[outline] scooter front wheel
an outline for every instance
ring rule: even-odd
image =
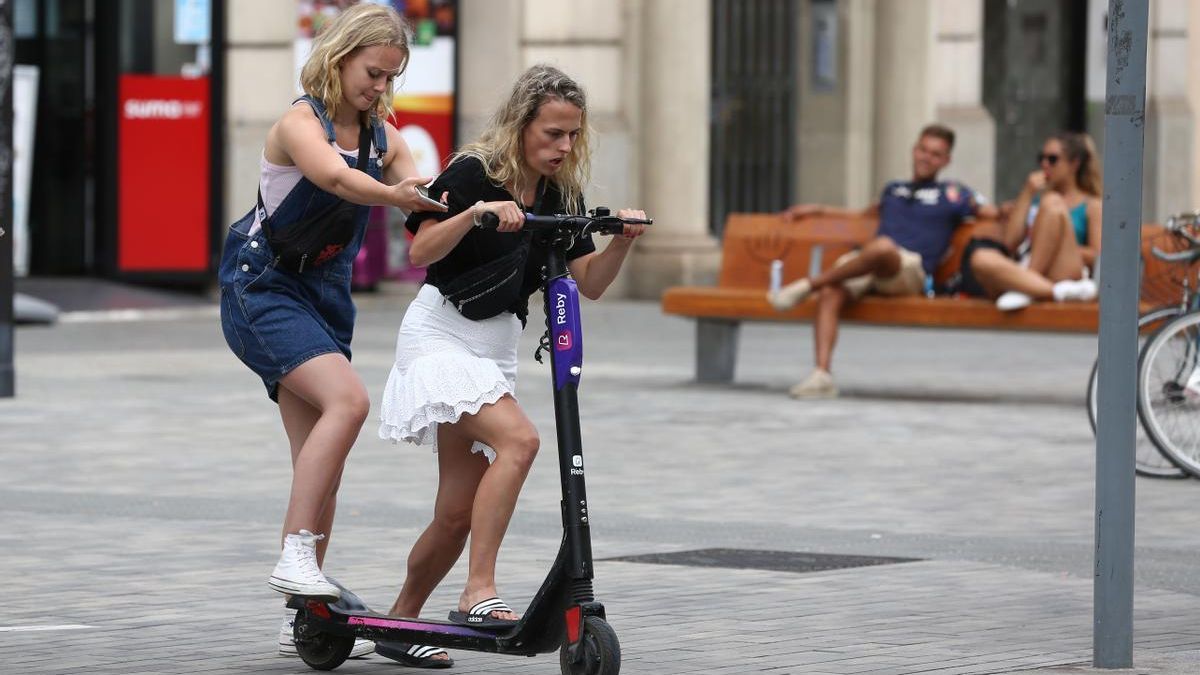
[[[618,675],[620,671],[621,652],[619,642],[615,632],[609,624],[598,616],[587,616],[581,627],[580,643],[577,650],[576,659],[572,660],[568,644],[564,644],[560,651],[560,664],[562,675]]]
[[[294,625],[294,639],[298,656],[310,667],[317,670],[333,670],[342,664],[349,656],[353,648],[355,640],[354,636],[344,636],[320,631],[308,624],[307,617],[307,610],[298,610]]]

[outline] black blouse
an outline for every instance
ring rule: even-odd
[[[442,221],[469,209],[478,201],[516,201],[505,188],[493,184],[487,177],[481,162],[475,157],[463,156],[451,163],[435,180],[429,188],[430,198],[440,199],[443,192],[448,193],[448,212],[413,212],[407,219],[406,228],[415,235],[420,225],[431,219]],[[507,254],[520,245],[521,233],[501,233],[492,229],[471,228],[448,254],[427,268],[426,283],[443,290],[443,285],[460,274]],[[535,238],[529,255],[522,289],[526,298],[538,289],[541,283],[541,267],[545,258],[545,251]],[[540,215],[553,215],[567,212],[561,192],[549,180],[538,209],[530,211]],[[566,253],[566,259],[571,260],[595,251],[595,246],[590,234],[576,239]],[[584,207],[581,200],[579,212]]]

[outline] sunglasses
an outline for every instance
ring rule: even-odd
[[[1060,155],[1047,153],[1039,153],[1036,155],[1038,164],[1046,163],[1053,167],[1057,163],[1060,158]]]

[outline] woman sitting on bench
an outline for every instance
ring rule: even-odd
[[[1086,274],[1099,257],[1101,218],[1101,178],[1095,147],[1089,136],[1083,133],[1063,132],[1047,138],[1037,158],[1040,167],[1029,175],[997,238],[985,237],[972,239],[964,250],[961,267],[963,291],[974,296],[996,298],[996,307],[1004,311],[1014,311],[1028,306],[1033,300],[1090,301],[1097,297],[1097,286]]]

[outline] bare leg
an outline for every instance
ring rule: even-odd
[[[495,566],[499,548],[513,512],[522,486],[536,456],[540,442],[536,429],[512,397],[505,396],[494,404],[485,406],[475,415],[465,415],[454,425],[464,437],[481,440],[496,451],[496,459],[487,469],[479,483],[472,509],[468,580],[459,602],[459,610],[465,611],[478,602],[498,595],[495,582]],[[517,619],[515,613],[497,612],[492,617],[502,619]]]
[[[849,298],[849,294],[842,285],[828,285],[821,288],[818,298],[818,304],[814,319],[814,346],[816,367],[831,373],[831,361],[838,333],[840,311]]]
[[[284,533],[295,533],[304,528],[318,534],[322,532],[322,522],[331,523],[335,507],[334,498],[346,458],[369,411],[369,398],[360,379],[342,354],[324,354],[310,360],[298,367],[281,380],[281,408],[281,412],[290,440],[303,438],[299,451],[293,450],[293,477],[291,494],[284,524]],[[319,414],[310,427],[307,423],[312,414],[296,405],[295,398],[306,404]],[[284,396],[283,388],[295,396]],[[305,426],[309,426],[307,434],[302,433]]]
[[[1055,193],[1046,193],[1043,197],[1031,231],[1031,252],[1029,269],[1052,281],[1081,278],[1083,267],[1082,254],[1077,243],[1067,207],[1063,199]]]
[[[320,416],[320,411],[284,387],[278,389],[278,400],[281,417],[289,440],[293,467],[307,438]],[[317,563],[323,567],[325,552],[329,544],[336,507],[336,495],[341,476],[339,472],[338,481],[318,518],[316,529],[310,531],[326,534],[326,538],[317,543]]]
[[[885,236],[880,236],[865,244],[859,251],[859,255],[841,265],[833,267],[812,278],[811,283],[814,290],[837,284],[849,279],[871,274],[884,278],[891,277],[899,272],[901,263],[899,249],[893,240]]]
[[[970,264],[975,277],[989,294],[993,298],[1007,291],[1017,291],[1028,295],[1033,298],[1044,300],[1052,298],[1053,283],[1036,272],[1023,267],[994,249],[978,249],[972,253]]]
[[[472,439],[464,437],[450,424],[439,424],[438,429],[438,448],[439,482],[433,520],[418,539],[408,557],[406,578],[401,591],[390,611],[393,616],[417,617],[432,592],[453,566],[460,556],[470,533],[473,504],[479,484],[488,467],[486,457],[471,453]]]

